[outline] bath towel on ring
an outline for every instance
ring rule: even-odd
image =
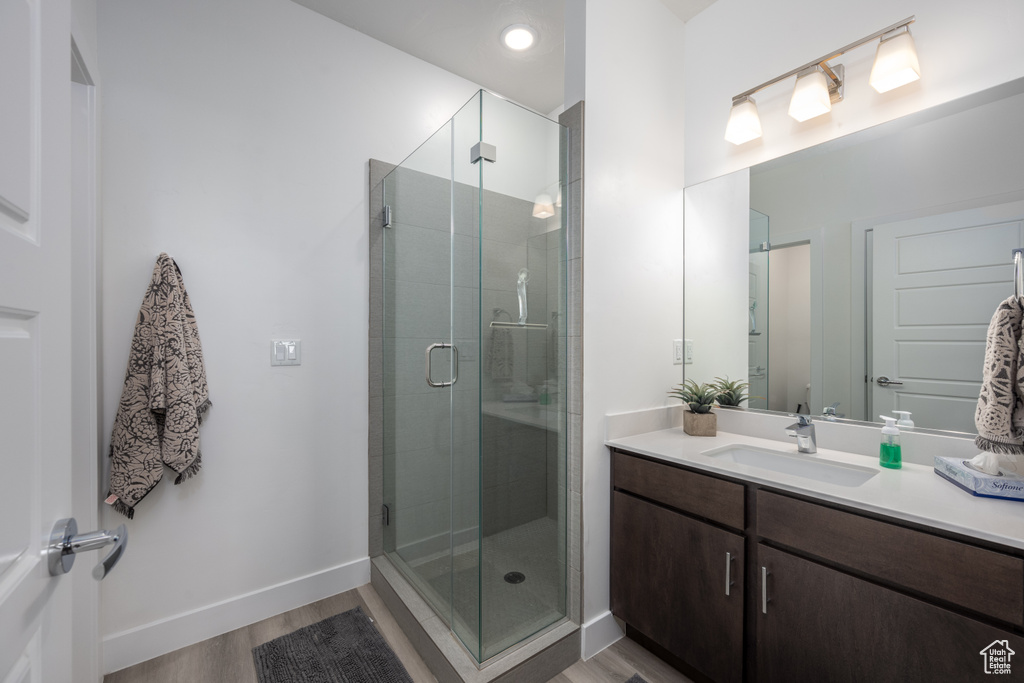
[[[177,473],[175,485],[193,476],[200,470],[199,427],[204,413],[210,406],[205,370],[195,316],[178,266],[163,252],[158,258],[137,318],[124,383],[111,437],[111,477],[108,504],[132,519],[136,504],[150,492],[161,479],[165,464]]]
[[[1024,310],[1019,299],[1015,295],[1002,302],[994,314],[987,332],[983,379],[974,420],[978,431],[975,443],[978,448],[991,453],[1007,455],[1019,455],[1024,453],[1024,367],[1024,348],[1021,343],[1022,327],[1024,323]]]

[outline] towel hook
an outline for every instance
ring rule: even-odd
[[[1024,248],[1017,248],[1013,250],[1014,278],[1014,293],[1017,298],[1024,296],[1024,264],[1021,263],[1024,261]]]

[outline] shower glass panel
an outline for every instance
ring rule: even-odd
[[[452,343],[452,250],[451,173],[452,125],[450,121],[387,176],[384,189],[385,203],[392,210],[391,228],[384,230],[383,288],[384,422],[384,500],[389,509],[390,524],[384,527],[385,550],[440,615],[450,621],[451,590],[450,539],[452,528],[452,387],[431,387],[426,380],[427,349],[436,343]],[[453,349],[433,347],[429,355],[432,376],[438,383],[451,380]]]
[[[385,532],[385,552],[480,663],[566,617],[566,444],[568,399],[566,381],[566,231],[561,203],[568,139],[563,126],[482,90],[424,145],[385,178],[384,197],[393,219],[384,233],[384,414],[384,500],[391,513]]]
[[[754,210],[750,210],[748,325],[749,329],[748,354],[748,404],[750,408],[768,409],[769,338],[768,332],[769,254],[770,245],[769,224],[769,216]]]

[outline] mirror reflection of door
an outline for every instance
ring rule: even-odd
[[[874,336],[869,371],[868,418],[898,410],[911,410],[916,426],[967,432],[974,432],[974,417],[984,359],[986,332],[992,315],[998,304],[1013,294],[1012,249],[1024,246],[1024,202],[1014,202],[876,225],[872,238],[873,289],[869,317]],[[879,383],[879,378],[887,378],[895,384]]]
[[[811,249],[809,243],[786,245],[772,245],[768,255],[768,366],[770,370],[767,389],[767,409],[775,411],[811,414]]]

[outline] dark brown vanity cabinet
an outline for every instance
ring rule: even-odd
[[[611,611],[640,634],[714,681],[803,682],[949,682],[993,680],[984,650],[990,646],[1012,650],[1009,673],[996,674],[999,680],[1024,680],[1024,559],[1019,551],[941,534],[876,515],[869,515],[619,452],[613,452]],[[729,553],[730,595],[725,596],[725,553]]]
[[[759,577],[756,640],[756,680],[762,683],[791,683],[795,681],[825,681],[856,683],[867,681],[910,683],[960,682],[989,680],[981,651],[992,642],[1007,640],[1012,651],[1024,653],[1024,640],[1006,631],[766,545],[760,544],[757,550]],[[1018,676],[1001,676],[1010,680],[1024,680],[1024,665],[1015,666]]]
[[[682,513],[665,505],[691,507],[694,497],[712,497],[712,516],[743,520],[742,487],[670,467],[616,454],[613,473],[616,489],[612,498],[611,612],[640,633],[713,680],[737,683],[742,680],[744,579],[744,538],[740,535]]]

